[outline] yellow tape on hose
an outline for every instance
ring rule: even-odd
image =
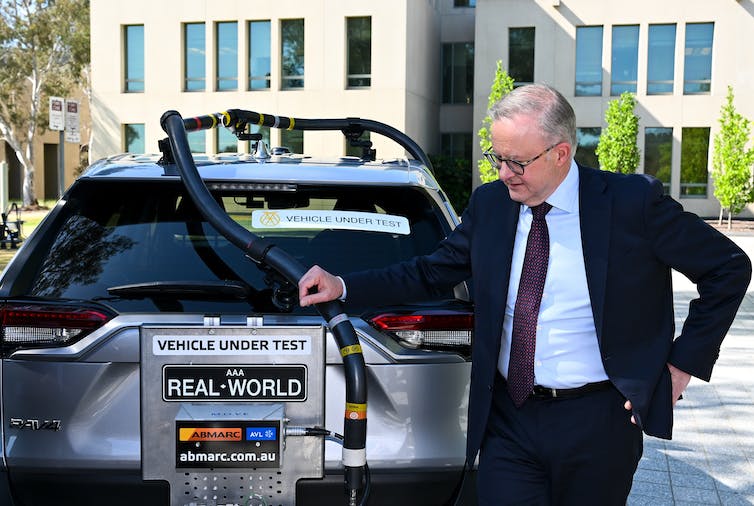
[[[346,403],[345,418],[351,420],[359,420],[366,419],[367,407],[367,403]]]
[[[344,347],[340,349],[340,353],[342,357],[345,357],[349,355],[358,353],[362,353],[362,349],[360,345],[356,344],[357,345],[352,345]]]

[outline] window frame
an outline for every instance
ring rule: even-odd
[[[122,126],[123,151],[127,153],[142,154],[146,152],[146,132],[145,123],[124,123]],[[133,144],[128,141],[128,129],[138,129],[138,135],[134,138],[142,143],[141,149],[129,149]]]
[[[123,25],[123,93],[142,93],[146,92],[145,77],[145,36],[143,24],[132,24],[128,25]],[[129,30],[140,28],[140,34],[131,34]],[[137,41],[131,38],[138,35],[140,44],[132,44]],[[140,50],[141,54],[139,55],[132,53],[132,49],[136,51]],[[134,75],[131,75],[133,70]]]
[[[637,23],[627,25],[612,25],[611,30],[611,56],[610,79],[610,96],[619,96],[624,92],[636,93],[638,85],[638,63],[640,27]],[[624,79],[616,80],[618,72],[624,73]]]
[[[184,70],[183,75],[183,92],[206,92],[206,22],[185,22],[183,26],[183,66]],[[193,65],[190,65],[190,50],[198,49],[201,53],[201,76],[194,77],[190,75],[190,71]],[[190,27],[197,27],[201,25],[201,47],[189,47],[189,31]],[[202,86],[192,89],[189,82],[200,82]]]
[[[574,96],[602,96],[604,74],[602,62],[604,46],[604,25],[586,25],[576,27],[575,55],[574,64],[575,75],[574,88]],[[585,34],[593,32],[599,31],[599,50],[596,55],[584,54],[590,47],[589,41],[584,41]],[[580,80],[579,74],[594,74],[594,70],[595,62],[598,69],[599,79],[594,81]],[[586,90],[596,87],[596,92],[579,91],[580,86],[585,87]],[[581,59],[588,57],[597,61],[581,61]],[[587,68],[580,72],[579,67],[586,65]]]
[[[577,127],[577,143],[573,158],[581,165],[599,169],[599,162],[596,150],[601,135],[602,127],[599,126],[595,127]],[[590,139],[590,143],[582,142],[586,139]],[[578,158],[585,161],[576,160]]]
[[[289,19],[280,19],[280,74],[281,82],[280,86],[281,90],[290,90],[303,89],[305,86],[305,42],[306,24],[304,18],[293,18]],[[286,42],[285,38],[286,26],[292,26],[293,22],[300,24],[301,32],[299,36],[302,48],[292,55],[297,61],[293,62],[296,67],[300,66],[301,73],[286,73]]]
[[[272,67],[271,63],[272,45],[271,46],[272,23],[270,19],[265,20],[261,19],[259,20],[249,20],[247,24],[248,48],[248,84],[247,89],[250,91],[261,91],[271,89],[271,85]],[[254,43],[254,29],[255,25],[260,26],[265,25],[267,38],[266,41],[266,47],[263,47],[261,52],[255,52],[256,45]],[[255,60],[264,60],[266,54],[267,62],[267,73],[263,76],[254,74],[255,64]],[[264,82],[265,86],[255,86],[254,82]]]
[[[474,72],[475,45],[473,41],[467,42],[457,42],[443,43],[441,49],[441,71],[442,75],[441,82],[442,93],[441,100],[441,104],[463,104],[468,105],[473,104],[473,100],[474,88],[473,84]],[[463,50],[463,55],[466,60],[463,65],[458,65],[456,61],[458,54],[458,50]],[[456,89],[456,83],[463,78],[464,83],[463,88],[463,92],[459,94]],[[463,69],[462,75],[455,69]]]
[[[371,88],[372,64],[372,16],[354,16],[352,17],[346,17],[346,89]],[[355,54],[359,51],[355,46],[364,41],[352,39],[351,24],[368,19],[368,51],[369,56],[366,65],[360,65],[357,61],[355,66],[363,67],[369,72],[363,73],[352,73],[352,65],[355,61]],[[366,29],[363,27],[354,27],[357,32]],[[366,84],[357,84],[361,81]]]
[[[710,138],[710,127],[682,127],[681,144],[680,177],[680,187],[679,198],[704,199],[708,198],[709,188],[709,160]],[[706,131],[706,150],[703,152],[690,152],[690,146],[683,141],[692,130],[695,131]],[[684,178],[689,172],[697,169],[693,167],[688,167],[687,163],[693,163],[694,160],[688,160],[689,156],[704,162],[704,181],[694,182],[696,181],[685,182]],[[704,188],[704,193],[690,193],[695,188]]]
[[[510,77],[514,79],[514,87],[516,87],[535,82],[534,76],[535,72],[536,38],[536,27],[532,26],[530,27],[509,27],[508,32],[508,67]],[[531,34],[531,45],[530,50],[520,45],[520,54],[514,55],[514,47],[512,34],[514,30],[519,31],[528,30]],[[530,77],[530,79],[518,79],[517,72],[514,68],[514,60],[519,61],[523,58],[527,61],[524,66],[531,68],[526,70],[531,74],[522,77]]]
[[[659,23],[649,25],[648,30],[647,67],[647,72],[646,91],[647,95],[672,95],[674,91],[675,54],[677,33],[677,23]],[[656,40],[664,35],[659,31],[664,28],[672,28],[672,43],[669,49],[664,45],[665,40]],[[670,73],[670,80],[664,79],[653,79],[653,77],[662,77],[655,74],[662,74],[665,73]],[[667,86],[669,83],[669,89],[660,89],[663,85]],[[669,55],[669,62],[666,60]],[[654,66],[653,62],[658,62]]]
[[[238,21],[216,21],[214,24],[214,34],[215,46],[214,50],[215,64],[215,92],[238,91],[239,87],[238,46]],[[223,53],[224,46],[221,42],[222,32],[225,27],[232,27],[236,30],[233,35],[234,41],[233,48],[230,48],[231,57]],[[229,64],[228,69],[236,75],[225,74],[225,64]],[[228,81],[231,85],[220,84]]]
[[[712,61],[714,50],[714,22],[701,22],[697,23],[686,23],[685,28],[684,59],[683,95],[707,95],[711,94],[712,84]],[[711,30],[709,41],[709,46],[690,46],[689,41],[689,27],[703,27],[708,25]],[[703,79],[689,79],[697,76],[688,76],[692,71],[689,70],[690,67],[698,67],[701,61],[705,68],[699,73],[705,76]],[[695,49],[702,49],[702,53],[708,48],[709,54],[693,55]],[[703,88],[706,83],[706,89],[696,90],[691,91],[691,86],[699,86]]]
[[[663,185],[666,194],[670,194],[672,175],[673,127],[668,127],[657,126],[655,127],[645,127],[644,140],[644,173],[652,176],[659,180]],[[650,149],[657,147],[657,167],[650,167],[648,164]],[[669,158],[666,164],[661,164],[662,158],[661,146],[667,143],[668,145],[664,148],[669,150]],[[663,142],[650,142],[650,135],[659,137],[660,135],[670,137]],[[667,178],[663,177],[667,173]],[[654,160],[654,156],[650,159]]]

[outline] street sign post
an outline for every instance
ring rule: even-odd
[[[58,172],[58,199],[62,196],[64,165],[64,145],[65,115],[65,100],[60,97],[50,97],[49,118],[49,126],[50,130],[55,130],[59,131],[59,138],[57,158]]]
[[[64,106],[65,100],[60,97],[50,97],[49,102],[49,130],[62,131],[65,129],[65,123]]]
[[[58,156],[58,198],[62,197],[63,192],[65,187],[64,182],[65,169],[64,148],[64,143],[68,142],[77,144],[81,143],[80,128],[79,102],[75,100],[69,100],[59,97],[50,97],[49,108],[49,130],[59,131]]]
[[[81,142],[80,129],[80,125],[79,102],[75,100],[66,100],[65,105],[66,105],[65,122],[65,141],[68,142],[77,144]]]

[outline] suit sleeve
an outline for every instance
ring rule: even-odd
[[[416,257],[409,260],[380,269],[375,269],[348,274],[342,276],[348,291],[346,304],[359,306],[366,305],[387,305],[426,300],[448,292],[453,286],[471,277],[470,257],[474,210],[476,206],[476,192],[472,196],[469,205],[463,214],[460,224],[440,243],[435,251],[428,255]]]
[[[718,357],[721,344],[731,325],[749,284],[751,276],[751,263],[746,254],[730,239],[707,224],[695,215],[684,211],[679,203],[663,194],[661,184],[654,180],[646,197],[645,218],[655,255],[667,265],[687,276],[697,287],[699,297],[691,301],[688,314],[680,333],[674,341],[668,362],[682,370],[705,381],[709,381],[714,364]]]

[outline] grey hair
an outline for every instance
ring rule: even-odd
[[[549,85],[536,83],[515,88],[493,105],[489,111],[489,115],[493,121],[512,117],[520,114],[537,117],[541,128],[545,136],[552,142],[569,142],[573,151],[576,146],[576,122],[573,108],[561,93]]]

